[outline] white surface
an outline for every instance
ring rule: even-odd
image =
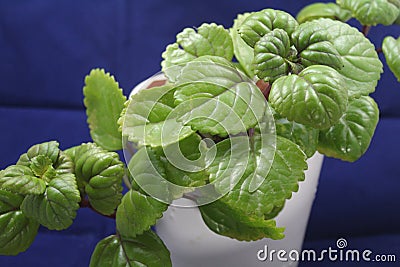
[[[268,266],[272,267],[297,266],[297,262],[279,262],[276,258],[273,262],[267,261],[259,261],[256,253],[267,245],[270,252],[273,249],[278,250],[283,249],[288,252],[295,249],[300,252],[302,245],[307,224],[312,205],[315,195],[323,159],[322,155],[316,153],[308,162],[310,167],[306,172],[306,178],[304,182],[300,183],[299,191],[293,194],[292,198],[286,202],[285,207],[276,219],[278,226],[286,227],[285,233],[286,237],[282,240],[277,241],[268,239],[264,239],[252,242],[242,242],[222,236],[216,234],[209,230],[203,221],[198,208],[183,208],[172,206],[165,212],[163,218],[159,220],[156,226],[156,231],[171,252],[171,257],[174,267],[194,267],[215,266],[222,267],[227,266],[231,267],[256,266]],[[189,200],[179,200],[182,201],[191,201]]]

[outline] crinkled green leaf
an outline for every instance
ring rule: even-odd
[[[152,267],[171,267],[170,253],[161,240],[156,234],[151,231],[148,231],[134,238],[128,238],[117,235],[112,235],[100,241],[97,245],[92,255],[90,262],[90,267],[123,267],[130,266],[141,267],[145,266]]]
[[[124,165],[119,159],[118,153],[110,152],[103,149],[92,143],[87,143],[66,151],[74,159],[75,167],[75,173],[80,191],[82,195],[87,195],[91,206],[101,213],[107,215],[114,213],[122,198],[122,178],[124,174]]]
[[[113,76],[101,69],[93,69],[85,79],[85,86],[83,89],[84,97],[84,103],[86,107],[86,111],[88,118],[87,122],[88,122],[92,139],[100,146],[108,150],[118,150],[122,149],[122,138],[117,121],[124,106],[126,99]]]
[[[238,30],[240,35],[243,39],[249,46],[254,47],[255,45],[264,35],[277,28],[285,30],[288,34],[290,36],[293,31],[297,28],[299,22],[289,14],[283,11],[270,9],[265,9],[259,12],[255,12],[250,15],[243,21]]]
[[[27,153],[22,154],[18,160],[17,165],[22,165],[30,168],[34,168],[38,167],[38,157],[44,159],[43,156],[49,159],[52,163],[52,167],[58,174],[71,173],[73,172],[73,165],[72,160],[59,149],[59,143],[55,141],[51,141],[35,145],[28,149]],[[48,167],[45,163],[43,166],[47,171]]]
[[[11,165],[1,172],[0,177],[0,188],[3,188],[13,192],[25,195],[28,194],[41,194],[45,191],[46,185],[45,181],[41,179],[36,177],[29,167],[21,165]]]
[[[400,38],[397,38],[397,40],[391,36],[387,36],[383,41],[382,50],[385,56],[387,65],[388,65],[390,69],[399,81],[400,81]]]
[[[40,195],[27,195],[21,205],[21,209],[26,216],[31,218],[51,230],[60,230],[68,228],[72,223],[76,215],[76,212],[79,207],[80,197],[79,191],[77,187],[75,178],[73,174],[61,174],[49,182],[44,193]]]
[[[336,0],[337,4],[343,8],[351,11],[353,16],[364,25],[375,25],[379,24],[388,25],[392,25],[399,15],[399,11],[398,7],[387,0]]]
[[[336,69],[339,69],[343,67],[343,63],[340,55],[336,49],[331,41],[331,37],[328,30],[321,27],[319,27],[318,23],[312,22],[307,22],[302,24],[293,32],[291,37],[292,41],[298,52],[302,65],[306,66],[317,65],[327,65]]]
[[[233,42],[234,54],[235,58],[237,59],[244,71],[249,77],[253,77],[254,73],[252,64],[254,55],[253,49],[245,43],[243,39],[239,36],[238,30],[240,26],[243,22],[251,13],[246,13],[242,14],[239,14],[235,20],[231,29],[230,30],[230,34]]]
[[[218,201],[199,207],[203,219],[207,226],[217,234],[227,236],[242,241],[249,241],[258,240],[264,238],[269,238],[277,240],[284,237],[283,231],[285,229],[276,227],[276,222],[273,220],[264,220],[263,218],[251,217],[228,205],[221,201]]]
[[[138,144],[138,146],[147,145],[156,146],[167,145],[178,141],[192,134],[193,132],[189,126],[185,126],[182,122],[177,121],[175,117],[170,115],[174,108],[168,100],[174,92],[174,88],[168,85],[143,90],[132,96],[129,104],[126,109],[125,115],[121,118],[119,122],[121,126],[123,135],[128,137],[129,140]]]
[[[345,9],[343,9],[338,5],[334,3],[314,3],[304,7],[297,15],[297,22],[302,23],[309,21],[320,18],[328,18],[345,22],[351,18],[351,12]]]
[[[318,19],[311,22],[309,25],[310,30],[321,29],[319,28],[325,29],[330,33],[331,41],[341,57],[344,66],[338,71],[343,77],[347,86],[349,97],[354,98],[374,92],[382,70],[383,65],[379,59],[374,46],[361,32],[345,23],[328,19]]]
[[[337,123],[347,108],[347,92],[345,84],[340,74],[335,70],[327,66],[315,65],[306,68],[298,75],[293,74],[288,76],[282,77],[275,81],[272,86],[269,97],[270,104],[279,114],[287,118],[288,120],[293,121],[319,129],[327,128]]]
[[[29,248],[37,234],[39,226],[39,223],[33,220],[26,217],[22,211],[18,210],[6,212],[0,212],[0,255],[16,255],[24,251]],[[4,196],[2,196],[1,202],[5,201],[4,200]],[[0,193],[4,193],[2,190]]]
[[[208,55],[223,57],[229,61],[232,60],[233,54],[233,43],[228,31],[222,26],[212,23],[210,24],[204,23],[198,29],[187,28],[177,35],[177,42],[168,46],[162,56],[164,60],[161,64],[163,71],[170,80],[174,81],[177,74],[178,74],[181,67],[188,62],[198,57]]]
[[[253,157],[249,157],[248,164],[242,164],[241,168],[247,168],[241,177],[239,182],[224,196],[219,200],[236,209],[246,215],[268,219],[275,217],[279,211],[283,208],[285,201],[291,197],[293,192],[298,191],[298,182],[304,180],[304,170],[307,169],[306,156],[297,145],[282,137],[277,136],[276,143],[276,150],[271,167],[260,186],[252,193],[250,189],[253,178],[254,171],[256,167],[255,162]],[[217,154],[216,161],[224,162],[225,154]],[[213,176],[209,176],[212,183],[213,181]],[[223,183],[220,183],[216,186],[223,186]],[[229,184],[225,183],[225,186],[230,186]],[[220,155],[224,156],[223,158],[219,158]],[[217,171],[223,171],[222,168]]]
[[[203,133],[208,133],[214,135],[226,136],[229,134],[236,134],[247,130],[255,125],[264,114],[265,106],[265,99],[258,87],[244,74],[229,66],[229,62],[222,64],[207,61],[203,61],[200,57],[198,60],[188,63],[182,70],[181,74],[178,78],[177,85],[175,93],[176,103],[180,105],[175,108],[175,115],[179,121],[191,126],[193,130],[197,130]]]
[[[349,103],[348,109],[344,115],[337,124],[326,130],[320,131],[318,150],[322,153],[328,156],[333,157],[352,162],[358,159],[365,153],[368,148],[375,130],[379,117],[379,111],[377,105],[373,99],[367,96],[363,96],[359,98],[351,100]]]
[[[134,190],[131,190],[125,194],[120,205],[118,207],[116,215],[116,223],[118,231],[122,236],[126,237],[133,238],[137,236],[150,229],[151,226],[155,224],[158,219],[162,217],[163,212],[167,209],[168,205],[157,200],[151,197]]]
[[[300,146],[300,147],[309,159],[316,152],[318,143],[319,130],[312,127],[297,123],[292,121],[288,121],[287,119],[283,118],[278,118],[275,122],[276,131],[277,135],[284,137],[290,140]]]
[[[400,0],[388,0],[388,2],[392,3],[394,5],[400,10]],[[394,23],[395,24],[400,24],[400,12],[399,10],[399,14],[397,18]]]
[[[255,73],[259,78],[269,82],[272,82],[278,78],[289,73],[290,69],[289,63],[287,59],[289,57],[290,49],[290,39],[288,35],[284,30],[277,28],[266,34],[254,45],[254,69]]]

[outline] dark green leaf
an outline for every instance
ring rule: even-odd
[[[28,216],[51,230],[60,230],[68,228],[72,223],[76,215],[76,212],[79,207],[80,197],[75,178],[73,174],[62,174],[51,180],[45,190],[44,194],[38,195],[27,195],[21,205],[21,210]]]
[[[390,69],[396,77],[399,82],[400,80],[400,38],[397,38],[397,40],[390,36],[389,36],[384,39],[382,47],[382,50],[385,56],[387,65],[388,65]]]
[[[126,237],[133,238],[137,236],[150,229],[151,226],[155,224],[158,219],[162,217],[163,212],[167,209],[168,205],[162,203],[155,199],[151,197],[136,191],[131,190],[125,194],[120,205],[118,207],[116,215],[116,223],[118,231],[122,236]]]
[[[18,210],[20,205],[22,202],[24,198],[22,195],[14,193],[4,189],[0,189],[0,214],[15,210]]]
[[[122,138],[117,121],[124,106],[126,99],[113,76],[101,69],[93,69],[85,79],[85,86],[83,90],[85,96],[84,101],[87,110],[88,122],[92,138],[97,144],[106,149],[111,150],[118,150],[122,148]]]
[[[110,236],[100,241],[97,245],[92,255],[90,263],[90,267],[123,267],[130,266],[141,267],[145,266],[152,267],[171,267],[170,253],[169,252],[159,237],[151,231],[148,231],[143,234],[134,238],[127,238],[115,235]]]
[[[264,35],[277,28],[281,29],[286,31],[289,36],[295,30],[298,25],[297,21],[289,14],[283,11],[270,9],[265,9],[259,12],[255,12],[250,15],[243,21],[238,30],[240,35],[243,39],[249,46],[254,47],[255,45]]]
[[[320,18],[328,18],[336,20],[339,20],[344,22],[351,18],[351,12],[345,9],[343,9],[338,5],[334,3],[313,3],[305,7],[298,13],[296,18],[299,23],[303,23],[309,21]]]
[[[29,248],[33,241],[37,233],[40,224],[33,220],[26,217],[22,211],[16,210],[0,214],[0,255],[16,255],[24,251]]]
[[[352,162],[361,157],[366,151],[369,146],[379,118],[379,111],[377,106],[373,99],[367,96],[364,96],[357,99],[353,99],[349,104],[348,109],[344,115],[337,124],[326,130],[320,132],[318,150],[325,155]]]
[[[28,194],[41,194],[45,191],[46,185],[45,181],[39,178],[35,177],[34,173],[32,172],[30,168],[22,165],[13,165],[10,166],[0,173],[0,187],[11,191],[17,193],[25,195]]]
[[[341,75],[331,67],[319,65],[316,65],[305,68],[299,75],[291,75],[280,78],[273,83],[270,93],[269,100],[272,107],[281,115],[287,118],[288,120],[293,121],[319,129],[327,128],[337,123],[347,108],[347,91]]]

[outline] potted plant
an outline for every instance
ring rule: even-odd
[[[99,69],[94,70],[86,77],[84,91],[89,126],[94,143],[87,143],[61,151],[56,141],[33,145],[16,163],[0,172],[1,208],[0,253],[6,255],[15,255],[27,249],[36,235],[39,225],[55,230],[66,229],[71,225],[79,207],[89,207],[99,213],[116,219],[116,233],[100,241],[93,253],[91,266],[130,265],[171,266],[170,255],[167,248],[151,228],[173,202],[183,197],[192,200],[178,205],[198,206],[205,223],[215,233],[243,241],[251,241],[263,238],[284,239],[284,229],[276,226],[274,219],[284,210],[285,203],[302,183],[307,165],[306,160],[317,152],[348,161],[355,161],[364,154],[368,147],[378,121],[378,107],[369,95],[374,91],[382,71],[382,66],[374,46],[366,37],[369,27],[378,24],[389,25],[399,20],[399,1],[341,1],[335,4],[314,4],[303,9],[296,19],[286,12],[270,9],[239,15],[229,31],[213,23],[201,25],[198,29],[184,29],[177,37],[177,42],[167,47],[163,55],[162,69],[167,81],[148,89],[141,90],[127,99],[112,76]],[[399,44],[393,37],[387,37],[382,46],[388,65],[396,76],[400,77]],[[364,25],[361,32],[345,23],[350,17],[354,17]],[[114,152],[122,149],[126,152],[127,164]],[[123,194],[122,179],[130,190]]]

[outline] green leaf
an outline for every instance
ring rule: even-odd
[[[39,223],[26,217],[23,212],[18,210],[15,210],[0,214],[0,255],[16,255],[24,251],[29,248],[37,234],[39,226]],[[2,196],[3,199],[0,201],[4,201],[4,196]]]
[[[193,132],[191,128],[176,120],[174,116],[170,115],[174,108],[170,100],[171,96],[174,92],[174,88],[168,85],[165,86],[155,87],[141,91],[131,97],[130,102],[126,109],[125,115],[119,120],[122,130],[123,135],[128,137],[129,141],[138,143],[138,146],[149,145],[154,147],[174,143],[192,134]]]
[[[250,157],[247,164],[242,164],[241,168],[246,168],[245,172],[238,183],[224,196],[219,200],[230,206],[241,211],[244,215],[268,219],[275,217],[279,211],[283,208],[285,201],[291,197],[293,192],[298,191],[298,182],[304,180],[304,171],[307,167],[306,159],[305,155],[298,146],[287,139],[277,136],[276,143],[276,150],[271,167],[260,186],[253,192],[250,190],[252,184],[254,172],[256,168],[254,158]],[[217,156],[216,161],[220,160],[222,165],[224,160]],[[213,181],[212,176],[210,176],[211,183]],[[219,186],[224,185],[221,182]],[[231,186],[226,183],[225,186]],[[260,141],[255,140],[256,143]]]
[[[41,194],[45,191],[46,185],[45,181],[39,178],[35,177],[34,173],[32,172],[30,168],[22,165],[13,165],[8,167],[3,171],[1,172],[0,177],[0,188],[3,188],[13,192],[25,195],[30,194]]]
[[[289,37],[287,33],[283,30],[278,28],[264,35],[254,46],[254,67],[255,73],[259,78],[269,82],[273,82],[278,78],[289,73],[290,69],[287,59],[289,56],[291,46]]]
[[[0,189],[0,214],[1,214],[18,209],[24,198],[22,195],[15,193],[9,191],[4,189]]]
[[[272,107],[281,115],[285,117],[289,120],[319,129],[327,128],[337,123],[347,108],[347,91],[341,75],[337,71],[327,66],[315,65],[306,68],[298,75],[291,75],[280,78],[273,83],[270,93],[269,100]]]
[[[396,77],[399,82],[400,80],[400,38],[397,38],[397,40],[390,36],[388,36],[383,40],[382,50],[385,56],[387,65],[388,65],[390,69]]]
[[[90,263],[90,267],[123,267],[130,266],[141,267],[145,266],[152,267],[170,267],[172,266],[170,258],[170,254],[160,238],[155,233],[148,231],[143,234],[134,238],[127,238],[116,235],[109,236],[98,243],[92,255]]]
[[[175,117],[186,125],[190,125],[193,130],[214,135],[226,136],[229,134],[236,134],[243,132],[252,127],[260,120],[264,113],[265,107],[265,99],[258,87],[245,75],[230,66],[229,62],[222,64],[207,61],[203,61],[200,57],[198,60],[189,63],[183,68],[180,76],[178,77],[175,95],[177,106],[174,111]]]
[[[283,235],[284,228],[280,228],[276,227],[276,222],[273,220],[265,220],[261,218],[254,217],[250,217],[235,209],[235,208],[217,200],[216,202],[199,207],[203,219],[207,226],[213,231],[218,234],[233,238],[242,241],[252,241],[264,238],[270,238],[276,240],[284,238],[284,233]]]
[[[250,47],[254,47],[257,42],[266,34],[277,28],[280,29],[285,30],[289,36],[295,30],[298,25],[297,21],[289,14],[283,11],[270,9],[265,9],[259,12],[255,12],[250,15],[243,21],[238,30],[240,35],[243,39]]]
[[[254,77],[252,62],[253,62],[254,52],[252,48],[246,44],[237,31],[243,22],[251,13],[245,13],[243,14],[239,14],[235,20],[231,29],[230,30],[230,34],[233,42],[234,54],[235,57],[238,61],[245,72],[249,77]]]
[[[206,161],[205,156],[207,152],[207,146],[198,134],[194,134],[178,142],[179,143],[172,144],[163,148],[159,148],[155,151],[163,165],[165,172],[165,178],[172,183],[180,186],[189,187],[195,187],[204,185],[209,176],[204,172]]]
[[[340,55],[330,40],[332,39],[330,35],[328,30],[323,28],[319,27],[317,23],[313,22],[307,22],[302,24],[293,32],[291,37],[292,41],[298,52],[301,60],[301,64],[305,66],[318,65],[326,65],[332,67],[336,69],[340,69],[344,66]]]
[[[331,41],[341,57],[344,66],[338,71],[343,77],[347,86],[349,97],[354,98],[374,92],[382,70],[383,65],[379,59],[374,46],[361,32],[345,23],[328,19],[318,19],[311,22],[308,27],[313,31],[319,29],[325,29],[330,33]]]
[[[72,150],[66,151],[73,156],[75,165],[75,173],[79,189],[83,195],[87,194],[90,203],[92,207],[101,213],[107,215],[114,213],[122,198],[122,178],[124,174],[124,164],[120,161],[117,153],[113,152],[109,152],[92,143],[87,143],[79,146]]]
[[[52,164],[52,168],[59,174],[69,173],[73,173],[73,164],[70,158],[62,152],[59,148],[59,143],[55,141],[51,141],[35,145],[28,149],[27,153],[22,154],[18,160],[17,165],[22,165],[31,168],[35,172],[35,168],[44,168],[42,174],[43,176],[49,167],[47,166],[50,162],[44,158],[46,158],[50,160]],[[38,177],[42,175],[37,174]],[[36,169],[36,172],[40,170]],[[39,165],[44,165],[40,167]]]
[[[393,24],[400,24],[400,0],[388,0],[388,2],[396,6],[399,10],[399,14],[397,18]]]
[[[398,7],[387,0],[336,0],[337,4],[343,8],[351,11],[353,16],[363,25],[371,25],[373,26],[378,24],[389,25],[393,24],[399,15],[399,11]]]
[[[328,156],[333,157],[352,162],[358,159],[365,153],[368,148],[375,130],[379,117],[379,111],[377,105],[373,99],[367,96],[363,96],[359,98],[351,100],[349,103],[348,109],[344,115],[337,124],[326,130],[320,132],[318,150],[322,153]]]
[[[187,28],[177,35],[177,42],[168,46],[162,56],[164,60],[161,62],[162,70],[171,81],[174,81],[176,75],[178,74],[181,67],[188,62],[196,58],[207,55],[219,56],[231,61],[233,56],[233,43],[228,31],[222,26],[212,23],[210,24],[204,23],[198,29]]]
[[[122,149],[122,137],[117,122],[121,112],[124,107],[124,103],[126,99],[113,76],[101,69],[93,69],[85,79],[85,86],[83,89],[84,97],[84,103],[86,107],[86,111],[88,118],[87,122],[88,122],[92,139],[100,146],[108,150],[118,150]]]
[[[137,236],[150,229],[151,226],[155,224],[158,219],[162,217],[163,212],[167,209],[168,205],[157,200],[151,197],[136,191],[131,190],[125,194],[120,205],[118,207],[116,215],[116,223],[118,231],[122,236],[126,237],[133,238]]]
[[[75,178],[73,174],[63,174],[58,176],[49,182],[43,195],[27,195],[21,205],[21,209],[26,216],[31,218],[51,230],[62,230],[68,228],[72,223],[76,215],[76,212],[79,207],[80,197]]]
[[[351,18],[351,12],[345,9],[343,9],[338,5],[334,3],[313,3],[305,7],[298,13],[296,18],[299,23],[303,23],[309,21],[320,18],[328,18],[345,22]]]
[[[292,121],[288,121],[287,119],[283,118],[278,118],[275,122],[276,131],[277,135],[284,137],[290,140],[300,146],[300,147],[309,159],[316,152],[318,143],[319,130],[312,127],[303,125]]]

